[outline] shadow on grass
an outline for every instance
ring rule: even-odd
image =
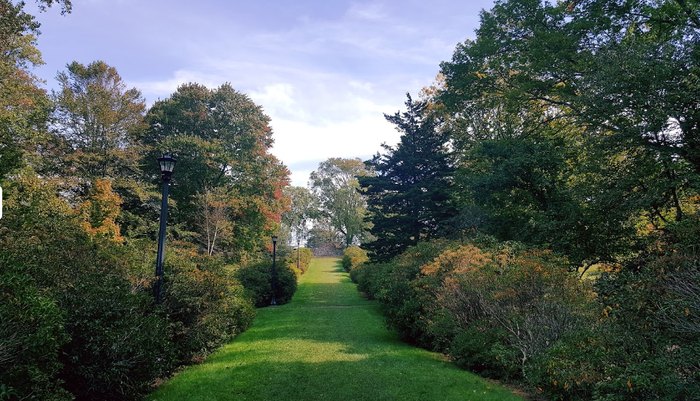
[[[306,401],[323,400],[348,401],[353,400],[400,400],[404,401],[433,400],[460,400],[471,399],[487,401],[492,400],[522,400],[508,391],[455,368],[447,363],[429,359],[418,362],[413,358],[405,356],[374,356],[355,361],[283,362],[240,362],[240,356],[234,355],[216,363],[204,365],[189,372],[188,377],[173,381],[152,397],[152,401],[178,400],[203,401],[245,400],[249,401],[264,400]]]
[[[375,303],[362,299],[340,264],[336,262],[331,269],[325,266],[304,278],[292,302],[287,305],[261,310],[252,328],[208,358],[204,364],[191,367],[174,378],[149,397],[149,401],[202,400],[212,401],[267,400],[304,401],[323,400],[407,400],[522,400],[509,391],[457,368],[440,355],[410,346],[400,341],[395,333],[388,331]]]

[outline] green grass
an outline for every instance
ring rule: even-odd
[[[457,368],[441,355],[416,348],[400,342],[395,334],[387,330],[375,303],[362,299],[342,268],[338,258],[315,258],[309,270],[301,279],[298,291],[289,305],[260,309],[252,328],[212,355],[203,364],[190,367],[179,373],[150,396],[149,401],[238,401],[261,400],[271,401],[354,400],[446,400],[523,400],[507,389]]]

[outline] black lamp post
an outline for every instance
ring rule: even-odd
[[[300,271],[300,240],[301,239],[297,238],[297,270]]]
[[[172,174],[177,160],[169,154],[165,154],[157,159],[160,166],[162,182],[162,197],[158,243],[156,266],[155,272],[156,280],[153,288],[155,301],[158,305],[162,299],[162,292],[164,269],[163,271],[164,253],[164,247],[166,230],[169,187]]]
[[[276,259],[276,245],[278,237],[275,235],[272,236],[273,250],[272,276],[271,287],[272,285],[272,294],[271,305],[276,305],[276,295],[275,297],[276,291],[277,282]]]

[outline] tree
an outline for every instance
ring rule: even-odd
[[[218,237],[219,249],[225,249],[233,258],[242,258],[255,252],[267,243],[267,238],[278,225],[285,206],[282,190],[288,183],[288,169],[269,152],[273,142],[269,119],[249,97],[235,90],[227,83],[213,90],[193,82],[179,87],[169,98],[156,102],[145,117],[149,127],[143,141],[150,149],[146,161],[153,160],[164,152],[171,152],[178,158],[178,164],[171,196],[177,206],[173,211],[173,221],[186,231],[194,232],[206,238],[206,227],[200,224],[202,205],[196,201],[206,196],[207,191],[216,192],[218,201],[226,205],[232,230],[226,238]],[[158,167],[151,163],[149,172],[154,179],[159,176]]]
[[[39,87],[40,80],[31,72],[32,67],[43,64],[40,53],[36,46],[36,37],[39,33],[39,24],[33,16],[24,11],[24,2],[15,3],[8,0],[0,0],[0,179],[27,161],[27,157],[36,152],[37,142],[46,140],[45,136],[39,134],[44,133],[48,112],[50,106],[45,91]],[[63,12],[70,12],[71,5],[70,1],[37,0],[41,12],[54,3],[63,3],[62,8]]]
[[[295,242],[299,244],[308,238],[309,230],[309,225],[312,219],[316,217],[317,213],[317,206],[315,198],[307,188],[291,186],[284,189],[284,193],[290,202],[290,208],[282,216],[282,223],[289,228]]]
[[[111,181],[97,178],[87,200],[80,205],[79,209],[82,219],[82,227],[91,236],[100,236],[120,244],[124,239],[121,235],[119,227],[116,222],[122,201],[120,197],[112,191]]]
[[[427,111],[427,102],[415,101],[407,94],[406,111],[384,116],[403,135],[395,149],[384,144],[385,154],[378,154],[366,163],[376,176],[359,176],[359,183],[367,200],[369,215],[368,219],[372,224],[371,232],[376,239],[366,245],[374,260],[387,260],[420,241],[429,239],[444,231],[448,222],[456,213],[452,198],[454,171],[453,157],[448,144],[449,134],[441,129],[439,117]]]
[[[206,247],[206,254],[210,256],[214,254],[217,243],[217,239],[220,242],[224,241],[230,237],[232,229],[232,223],[230,219],[229,212],[230,207],[227,202],[228,200],[226,194],[219,187],[218,191],[207,189],[197,197],[200,209],[199,214],[198,227],[201,233],[201,241]]]
[[[346,247],[351,245],[362,239],[365,234],[365,226],[364,219],[366,207],[365,202],[358,190],[359,186],[358,177],[370,175],[370,173],[360,159],[331,158],[319,164],[318,169],[311,173],[310,179],[311,189],[319,202],[319,211],[321,218],[325,219],[332,228],[342,235]]]
[[[138,90],[134,88],[128,89],[116,70],[102,61],[96,61],[86,66],[77,62],[73,62],[67,66],[67,71],[59,73],[57,77],[60,89],[52,95],[56,106],[55,115],[57,135],[67,142],[67,154],[63,156],[69,170],[63,172],[76,180],[77,192],[82,195],[96,178],[133,177],[138,169],[136,163],[139,159],[140,150],[138,136],[143,127],[143,118],[145,110],[145,102]]]
[[[491,11],[483,13],[476,40],[459,44],[451,61],[441,64],[445,82],[437,98],[453,131],[460,167],[458,183],[463,189],[460,203],[475,221],[486,221],[490,231],[502,238],[549,246],[568,254],[573,262],[588,265],[597,261],[619,261],[641,250],[639,234],[662,232],[667,224],[684,218],[691,209],[688,204],[698,187],[697,173],[693,173],[694,132],[692,128],[695,114],[694,100],[686,95],[697,90],[697,81],[685,79],[697,71],[697,55],[692,50],[699,39],[692,15],[697,6],[671,2],[633,1],[621,3],[596,0],[554,3],[534,1],[499,1]],[[650,230],[634,229],[648,224]]]

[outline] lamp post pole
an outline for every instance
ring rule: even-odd
[[[277,305],[275,293],[276,294],[277,281],[276,260],[276,244],[278,237],[275,235],[272,236],[273,249],[273,253],[272,274],[272,294],[271,305]]]
[[[297,270],[300,271],[300,240],[301,239],[297,238]]]
[[[164,269],[163,267],[165,254],[164,249],[166,232],[169,188],[172,174],[176,161],[171,155],[167,154],[158,159],[161,170],[162,188],[162,196],[159,232],[156,265],[155,271],[156,279],[153,287],[155,303],[158,304],[162,302],[162,297]]]

